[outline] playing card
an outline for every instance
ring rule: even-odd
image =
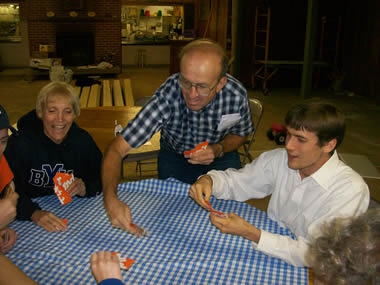
[[[57,173],[53,179],[54,183],[55,183],[54,190],[58,198],[62,205],[64,205],[72,201],[72,199],[67,190],[74,180],[74,175],[72,174],[61,173]]]
[[[127,258],[121,256],[121,254],[117,252],[110,253],[113,255],[117,255],[119,259],[120,264],[120,268],[124,270],[128,270],[133,264],[135,261],[135,260]]]
[[[197,145],[194,149],[190,150],[184,152],[184,155],[187,157],[191,155],[189,154],[195,153],[199,151],[204,150],[206,149],[208,145],[208,141],[204,142],[203,142]]]
[[[209,209],[208,210],[213,214],[221,218],[228,218],[228,215],[227,214],[220,211],[215,210],[211,205],[209,201],[205,201],[205,202],[209,207]]]
[[[143,231],[142,236],[148,237],[148,233],[144,228]],[[131,223],[130,226],[134,228],[138,228],[137,227],[135,224]]]

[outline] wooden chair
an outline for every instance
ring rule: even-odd
[[[262,103],[257,99],[249,99],[250,109],[252,114],[254,125],[254,130],[252,133],[243,144],[244,152],[245,153],[239,153],[244,156],[243,157],[242,163],[245,164],[247,157],[250,163],[253,160],[249,152],[250,149],[255,139],[256,133],[260,124],[261,119],[264,111]]]

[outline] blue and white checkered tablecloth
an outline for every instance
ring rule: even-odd
[[[10,226],[18,233],[18,242],[7,256],[30,277],[40,284],[96,284],[90,269],[90,255],[100,250],[119,252],[125,257],[134,259],[135,263],[129,270],[122,273],[126,284],[308,284],[308,268],[297,268],[278,259],[267,256],[253,249],[251,242],[241,237],[223,234],[210,223],[207,211],[197,205],[188,195],[189,186],[173,179],[165,180],[151,179],[129,183],[119,184],[118,197],[131,207],[134,222],[148,231],[151,237],[139,239],[111,226],[103,206],[102,195],[92,198],[74,198],[71,203],[61,206],[56,196],[47,196],[36,199],[42,209],[50,211],[59,217],[68,219],[68,231],[57,233],[48,232],[31,222],[17,221]],[[211,203],[215,209],[225,212],[234,212],[259,228],[275,233],[292,236],[290,232],[269,219],[265,213],[247,204],[234,201],[217,200],[211,197]]]

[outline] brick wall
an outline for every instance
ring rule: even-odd
[[[36,57],[40,55],[39,44],[47,44],[56,46],[56,37],[57,33],[78,33],[91,32],[94,36],[95,48],[95,63],[101,62],[103,58],[112,54],[113,63],[117,65],[121,66],[121,5],[120,0],[81,0],[84,8],[77,10],[72,9],[64,10],[64,0],[40,0],[38,1],[27,1],[27,15],[30,53],[32,57]],[[72,17],[68,14],[72,11],[77,12],[78,17]],[[46,13],[50,11],[55,13],[55,17],[48,17]],[[97,14],[93,17],[89,17],[87,12],[94,12]],[[48,55],[54,58],[57,53],[53,52]]]

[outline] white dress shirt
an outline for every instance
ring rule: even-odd
[[[270,233],[261,229],[261,236],[258,244],[253,243],[254,248],[268,255],[280,258],[296,266],[307,266],[305,259],[311,234],[318,236],[318,226],[323,223],[339,216],[355,216],[363,213],[367,210],[369,203],[369,188],[359,174],[340,161],[336,151],[328,161],[318,170],[310,176],[302,179],[298,171],[288,168],[288,158],[286,150],[282,148],[266,152],[240,170],[230,169],[223,171],[212,171],[208,173],[213,181],[213,195],[219,199],[245,201],[254,198],[262,198],[272,194],[269,203],[267,213],[270,218],[278,222],[280,226],[288,228],[296,237],[295,241],[290,237]]]

